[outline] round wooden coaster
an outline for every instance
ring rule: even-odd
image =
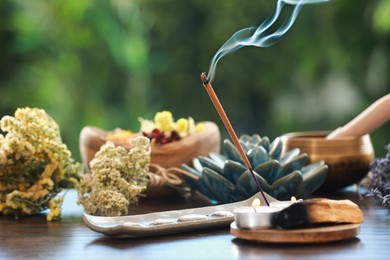
[[[329,226],[311,228],[286,230],[284,229],[238,229],[234,221],[231,225],[231,234],[241,239],[259,242],[276,243],[322,243],[342,240],[355,237],[360,233],[360,224],[341,224]]]

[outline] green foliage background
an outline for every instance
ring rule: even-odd
[[[139,129],[138,117],[152,118],[156,111],[171,110],[175,117],[192,116],[196,121],[211,120],[219,124],[223,138],[228,136],[199,80],[200,72],[208,70],[210,60],[222,44],[237,30],[258,24],[273,13],[276,1],[264,0],[251,1],[245,0],[82,0],[1,0],[0,8],[0,115],[13,114],[17,107],[39,107],[45,109],[60,125],[63,138],[77,159],[79,159],[78,138],[83,125],[92,125],[107,129],[119,127],[135,131]],[[219,64],[213,85],[238,134],[260,134],[274,138],[287,132],[311,130],[331,130],[346,123],[373,102],[389,92],[390,18],[390,0],[335,0],[324,4],[305,6],[292,29],[274,46],[267,48],[245,48],[222,59]],[[390,125],[386,124],[371,134],[376,152],[380,155],[385,153],[384,145],[390,142],[389,133]]]

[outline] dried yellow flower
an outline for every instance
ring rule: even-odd
[[[61,218],[61,206],[63,201],[63,197],[59,197],[55,199],[52,199],[49,203],[50,212],[49,213],[47,216],[47,220],[49,221],[56,220]]]
[[[163,111],[161,112],[157,112],[154,118],[156,128],[162,131],[169,133],[175,129],[175,126],[173,118],[172,113],[168,111]]]
[[[157,112],[154,118],[154,121],[147,120],[142,118],[138,118],[141,124],[140,132],[145,136],[152,140],[152,143],[161,145],[177,141],[188,136],[197,132],[201,132],[205,129],[205,125],[201,123],[195,125],[195,121],[191,117],[185,118],[180,118],[175,122],[172,115],[171,111],[164,111],[160,112]]]
[[[101,147],[90,164],[91,173],[89,177],[82,180],[78,189],[79,198],[78,203],[83,205],[86,212],[93,215],[114,216],[127,215],[129,205],[138,201],[138,197],[142,191],[146,189],[149,180],[147,174],[149,170],[150,156],[150,142],[148,138],[140,136],[130,140],[131,148],[129,152],[121,146],[116,147],[113,143],[109,141]]]
[[[127,140],[133,137],[133,133],[132,132],[128,130],[125,130],[118,128],[113,131],[108,133],[107,135],[107,139],[111,141],[118,141]]]
[[[189,123],[188,119],[182,118],[181,118],[177,120],[176,125],[177,126],[176,129],[180,136],[182,137],[186,137],[188,135],[189,131]]]
[[[198,124],[197,124],[195,128],[196,128],[196,132],[200,132],[204,131],[206,127],[204,123],[200,123]]]
[[[0,135],[0,213],[7,214],[21,215],[26,214],[36,214],[48,208],[51,200],[55,198],[58,193],[67,188],[75,187],[82,171],[81,164],[74,162],[66,145],[62,143],[59,128],[57,124],[44,110],[36,108],[21,108],[16,110],[14,117],[10,116],[4,116],[0,121],[0,126],[2,131],[6,132],[6,136]]]

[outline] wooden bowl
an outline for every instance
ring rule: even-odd
[[[329,132],[296,132],[283,135],[281,138],[284,145],[284,152],[288,151],[294,148],[299,148],[302,153],[308,153],[308,164],[323,159],[328,166],[328,176],[321,188],[324,191],[339,189],[358,182],[369,172],[371,162],[374,158],[374,150],[370,138],[368,134],[360,137],[343,137],[336,139],[325,139]]]
[[[218,126],[215,123],[207,121],[208,122],[202,122],[206,125],[205,130],[193,134],[178,141],[175,141],[167,144],[161,145],[152,144],[151,155],[151,163],[157,164],[165,168],[174,167],[179,167],[183,164],[189,164],[193,158],[203,155],[207,155],[211,152],[219,152],[220,148],[220,134]],[[108,131],[96,127],[86,126],[81,130],[80,137],[80,151],[82,159],[88,169],[89,163],[100,148],[107,140]],[[129,142],[123,141],[111,141],[116,145],[121,146],[127,149],[131,149]]]

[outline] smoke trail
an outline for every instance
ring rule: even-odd
[[[288,31],[294,23],[300,11],[305,4],[311,4],[330,1],[331,0],[278,0],[276,6],[273,16],[264,21],[258,28],[252,27],[241,29],[231,36],[231,38],[226,41],[217,52],[212,59],[208,75],[208,78],[211,82],[214,78],[217,64],[221,58],[243,47],[249,46],[262,47],[268,47],[272,45]],[[287,20],[274,32],[268,35],[263,35],[277,20],[285,4],[293,5],[295,6]],[[250,35],[253,30],[254,34]]]

